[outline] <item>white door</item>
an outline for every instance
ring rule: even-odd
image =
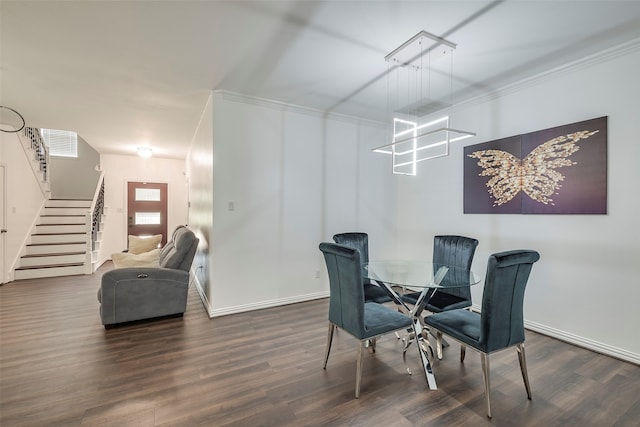
[[[5,185],[6,171],[6,167],[4,164],[0,164],[0,276],[0,284],[5,283],[7,275],[5,269],[5,249],[6,227],[6,189]]]

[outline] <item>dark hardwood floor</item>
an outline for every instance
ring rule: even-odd
[[[439,389],[430,392],[421,373],[415,347],[409,354],[408,363],[415,375],[407,375],[401,356],[401,342],[392,335],[380,339],[376,353],[366,354],[360,399],[354,399],[356,341],[343,331],[336,334],[327,370],[321,369],[326,340],[328,300],[320,300],[211,319],[207,317],[195,289],[191,288],[186,316],[106,330],[100,325],[96,295],[102,273],[111,267],[109,263],[93,275],[17,281],[0,286],[0,426],[471,426],[640,426],[640,367],[527,331],[526,346],[533,401],[527,400],[514,349],[491,356],[493,420],[486,419],[479,355],[469,349],[464,365],[460,363],[457,343],[445,349],[445,358],[434,366]]]

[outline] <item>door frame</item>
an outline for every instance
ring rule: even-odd
[[[1,161],[0,163],[0,231],[0,285],[6,283],[8,278],[6,268],[6,253],[7,205],[7,165]]]
[[[170,220],[169,216],[170,216],[169,202],[170,198],[170,183],[167,181],[152,179],[147,180],[139,178],[127,178],[124,183],[123,198],[123,218],[124,240],[124,248],[128,247],[128,209],[128,193],[129,183],[138,182],[147,182],[157,184],[164,184],[167,186],[166,203],[167,207],[166,220],[167,233],[166,240],[169,241],[171,236],[169,234],[171,233]]]

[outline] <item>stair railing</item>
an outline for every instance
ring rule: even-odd
[[[104,172],[101,172],[91,206],[86,215],[87,237],[87,245],[85,265],[85,274],[93,274],[93,253],[96,249],[96,244],[98,233],[100,229],[101,218],[104,213]]]
[[[37,128],[26,127],[18,134],[20,143],[29,161],[29,164],[40,187],[40,189],[45,199],[51,198],[49,178],[49,154],[46,146]]]
[[[24,127],[23,133],[31,142],[31,147],[34,151],[38,162],[40,166],[40,170],[43,175],[43,181],[48,181],[48,172],[49,156],[48,151],[40,133],[37,128],[29,127]]]

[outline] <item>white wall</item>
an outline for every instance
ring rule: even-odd
[[[192,265],[192,270],[195,275],[195,282],[204,304],[208,312],[211,305],[212,295],[210,286],[212,274],[211,270],[210,249],[213,244],[213,97],[211,93],[193,138],[187,158],[187,174],[189,182],[189,226],[199,239],[198,249]]]
[[[52,199],[92,199],[95,193],[97,184],[100,177],[100,172],[94,169],[100,164],[100,154],[81,137],[77,135],[77,157],[64,157],[50,156],[49,161],[49,175]],[[80,175],[84,179],[77,179]]]
[[[113,252],[120,252],[127,247],[127,181],[168,183],[168,216],[167,223],[169,234],[180,224],[187,224],[188,217],[187,206],[187,190],[185,170],[185,162],[181,160],[154,158],[144,159],[137,156],[107,155],[101,155],[100,164],[105,177],[105,201],[106,215],[99,256],[101,261],[108,259]]]
[[[434,234],[458,234],[476,237],[480,242],[472,268],[483,276],[489,254],[516,248],[535,248],[543,256],[532,272],[525,300],[525,319],[530,328],[631,361],[640,362],[640,345],[635,329],[640,322],[636,301],[640,300],[638,226],[635,213],[640,207],[638,198],[640,122],[636,103],[640,96],[635,74],[640,67],[639,41],[496,92],[458,107],[451,125],[479,133],[468,145],[607,115],[609,119],[608,148],[608,215],[463,215],[463,144],[453,144],[450,156],[420,164],[418,177],[391,176],[388,157],[369,151],[384,142],[385,131],[376,124],[224,92],[216,92],[204,113],[188,160],[192,197],[192,213],[203,218],[198,224],[208,233],[209,268],[206,307],[211,317],[328,295],[325,266],[317,245],[339,231],[368,231],[372,258],[399,257],[430,260]],[[481,302],[482,284],[472,288],[475,305]],[[213,213],[211,230],[206,227],[209,206]],[[212,165],[207,141],[213,133]],[[200,199],[197,213],[194,190]],[[314,278],[319,269],[322,278]]]
[[[389,173],[388,159],[369,151],[384,140],[384,129],[377,124],[337,115],[325,115],[313,110],[218,91],[213,98],[213,246],[209,247],[211,266],[211,281],[207,296],[209,313],[214,316],[314,298],[329,295],[324,261],[318,248],[320,241],[329,241],[335,232],[366,230],[370,235],[372,257],[391,249],[395,233],[393,217],[393,179]],[[206,176],[206,165],[197,166],[195,159],[199,156],[191,154],[189,162],[192,190],[196,176]],[[200,150],[203,145],[200,141],[193,145]]]
[[[453,127],[477,132],[477,138],[463,141],[469,145],[608,115],[608,215],[463,215],[463,145],[454,145],[449,157],[427,162],[419,167],[418,176],[401,180],[397,209],[399,228],[398,241],[406,256],[431,257],[433,235],[450,233],[472,236],[480,240],[473,267],[484,275],[487,257],[492,253],[508,249],[531,248],[540,252],[541,260],[534,266],[525,296],[525,318],[529,327],[640,363],[640,341],[637,330],[640,320],[637,304],[640,299],[640,227],[637,213],[640,209],[638,185],[640,181],[640,131],[638,71],[640,67],[640,41],[635,42],[498,92],[493,98],[478,100],[459,107],[453,118]],[[472,288],[474,303],[480,304],[482,289],[481,285]]]
[[[37,219],[45,199],[38,182],[32,170],[27,156],[18,138],[17,134],[0,132],[0,162],[6,165],[6,197],[7,207],[6,226],[7,232],[4,238],[6,239],[5,268],[7,272],[15,266],[21,254],[22,247],[31,234],[31,230]],[[3,282],[11,280],[13,278],[4,277]]]

